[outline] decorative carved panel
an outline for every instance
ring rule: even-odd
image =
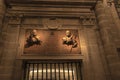
[[[81,25],[88,26],[92,26],[96,24],[96,20],[95,15],[87,15],[85,16],[80,16],[80,19]]]
[[[72,47],[71,45],[65,45],[62,43],[62,39],[65,35],[66,31],[65,29],[61,30],[49,30],[37,29],[37,35],[38,35],[41,42],[40,45],[36,45],[36,44],[25,48],[25,45],[24,48],[23,53],[24,55],[28,54],[35,55],[55,55],[70,54],[80,54],[80,49],[79,45],[80,43],[79,44],[78,30],[72,29],[70,30],[73,36],[76,36],[76,40],[78,44],[77,47],[73,48]],[[31,29],[27,29],[25,32],[25,36],[24,45],[27,43],[26,40],[29,36],[31,31],[33,30]]]

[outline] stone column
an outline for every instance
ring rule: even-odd
[[[119,80],[120,78],[120,74],[119,76],[120,72],[119,73],[120,69],[119,71],[120,64],[119,59],[116,51],[116,47],[114,43],[115,38],[114,40],[113,36],[114,38],[113,32],[115,27],[112,27],[116,25],[114,24],[113,23],[111,13],[108,7],[103,5],[104,4],[100,1],[99,0],[96,6],[95,11],[98,23],[98,24],[100,31],[99,30],[100,34],[100,35],[104,51],[104,55],[107,63],[106,66],[107,66],[106,70],[107,68],[106,72],[106,76],[112,80]]]
[[[0,30],[2,28],[2,24],[5,11],[5,5],[4,0],[0,0]]]
[[[115,36],[117,40],[116,41],[116,45],[119,46],[118,48],[120,48],[120,18],[119,18],[115,5],[115,3],[112,3],[111,8],[110,6],[111,11],[110,9],[111,13],[111,14],[113,17],[112,21],[114,22],[115,26],[113,26],[116,30],[117,31],[113,31],[115,32],[113,33],[117,35]]]
[[[2,50],[2,44],[3,46],[2,37],[2,31],[3,21],[5,10],[5,5],[4,0],[0,0],[0,58],[1,56],[2,52],[1,54]]]

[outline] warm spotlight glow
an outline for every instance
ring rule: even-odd
[[[50,69],[48,69],[47,72],[51,72],[52,71],[53,72],[55,72],[55,70],[53,69],[50,71]],[[67,74],[68,70],[64,70],[65,74],[66,72]],[[56,71],[57,72],[59,72],[59,70],[57,68]],[[37,72],[42,72],[42,70],[38,70],[39,71]],[[69,71],[71,74],[72,70],[69,70]],[[36,74],[37,70],[35,70],[34,71]],[[43,70],[43,72],[46,72],[46,70]],[[62,71],[63,73],[63,70],[60,70],[61,73]],[[30,71],[31,74],[33,71]],[[74,74],[74,71],[73,72]]]

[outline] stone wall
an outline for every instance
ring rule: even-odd
[[[11,26],[13,25],[7,25],[9,24],[3,26],[5,27],[1,30],[3,30],[2,35],[2,37],[3,35],[2,40],[4,40],[4,46],[1,47],[3,47],[2,50],[1,65],[1,70],[0,75],[1,73],[0,78],[2,80],[12,80],[12,76],[14,75],[13,70],[14,72],[15,66],[16,56],[18,44],[18,39],[19,27],[20,26],[16,25]]]
[[[105,6],[102,2],[98,2],[96,6],[95,11],[97,21],[96,23],[95,16],[93,15],[84,15],[77,18],[63,18],[63,15],[61,18],[57,18],[53,20],[50,18],[33,17],[21,15],[6,15],[3,22],[0,23],[4,26],[1,26],[0,28],[2,28],[0,35],[3,35],[0,38],[0,80],[22,80],[24,67],[23,62],[24,64],[24,60],[35,60],[56,59],[56,57],[60,59],[61,60],[72,59],[72,60],[76,59],[80,60],[81,58],[83,62],[82,64],[83,80],[119,80],[120,78],[120,58],[118,55],[117,48],[120,48],[120,40],[119,36],[120,36],[119,20],[116,13],[115,12],[114,6],[112,6],[112,8]],[[38,56],[37,57],[31,56],[32,57],[27,56],[21,57],[24,55],[19,55],[19,52],[22,53],[23,46],[21,46],[21,44],[24,38],[24,30],[27,29],[51,29],[49,28],[68,29],[77,29],[79,34],[80,40],[79,38],[80,43],[79,46],[80,44],[81,55],[77,56],[61,56],[63,58],[60,58],[60,56],[49,56],[44,57]],[[3,12],[2,14],[2,18],[0,18],[1,21],[3,18]],[[2,7],[3,11],[6,8]]]
[[[77,29],[79,30],[80,44],[81,51],[83,58],[83,76],[85,80],[98,80],[98,76],[99,78],[99,80],[105,80],[106,78],[104,70],[104,68],[101,57],[100,50],[98,42],[99,42],[99,32],[96,25],[92,23],[93,24],[87,24],[89,21],[84,22],[82,21],[83,24],[82,25],[80,19],[64,19],[60,18],[56,19],[58,21],[55,21],[55,19],[53,23],[49,21],[49,18],[29,18],[31,17],[24,18],[23,22],[21,24],[19,20],[23,19],[21,18],[18,19],[18,20],[14,17],[6,17],[4,26],[3,31],[4,31],[3,35],[5,36],[3,37],[4,43],[4,48],[2,52],[3,54],[1,62],[2,62],[1,64],[3,68],[2,67],[1,78],[3,80],[9,80],[14,79],[14,80],[18,79],[19,75],[21,75],[23,69],[22,64],[22,60],[27,59],[27,56],[22,58],[21,60],[16,60],[21,58],[15,56],[19,53],[18,52],[21,42],[19,42],[20,39],[24,39],[20,37],[21,34],[19,33],[23,30],[28,29],[48,29],[47,25],[48,26],[49,24],[49,27],[55,25],[54,22],[56,22],[57,26],[59,25],[57,24],[62,25],[58,28],[61,29]],[[76,59],[76,57],[71,57],[71,60],[72,59]],[[66,58],[68,57],[64,57],[61,59],[68,59]],[[20,72],[16,74],[16,76],[13,75],[17,72]],[[49,59],[50,57],[48,55]],[[47,57],[45,58],[46,60],[47,58]],[[69,59],[70,59],[70,57],[68,58]],[[80,59],[82,59],[81,57]]]
[[[4,76],[5,74],[2,74],[4,72],[2,72],[3,68],[2,61],[1,62],[2,58],[2,54],[4,47],[3,49],[4,44],[4,40],[1,38],[3,37],[2,32],[3,25],[4,15],[6,9],[5,8],[4,0],[0,0],[0,69],[1,73],[0,71],[0,77],[2,77],[2,75]]]
[[[120,76],[119,73],[120,75],[120,68],[119,70],[120,64],[120,59],[117,52],[117,45],[118,47],[120,42],[119,35],[120,37],[119,33],[119,29],[117,23],[118,25],[118,20],[115,19],[115,11],[116,13],[115,9],[113,13],[113,7],[106,5],[108,6],[104,5],[104,7],[102,2],[98,2],[96,8],[96,13],[98,21],[98,25],[100,29],[100,33],[102,41],[103,46],[105,51],[104,54],[104,55],[106,58],[107,63],[109,71],[109,74],[107,75],[110,75],[112,80],[119,80]]]
[[[4,17],[5,9],[5,5],[3,0],[0,0],[0,46],[1,44],[0,49],[0,56],[2,56],[1,52],[2,52],[3,41],[2,40],[2,30]]]

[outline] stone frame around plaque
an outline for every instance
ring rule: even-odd
[[[59,52],[56,51],[58,49],[54,47],[54,49],[51,49],[55,52],[52,52],[50,48],[51,48],[53,47],[49,47],[49,49],[49,51],[47,50],[42,51],[44,52],[39,52],[39,51],[34,52],[35,50],[32,51],[29,49],[26,50],[24,46],[25,46],[25,44],[26,38],[27,38],[30,31],[34,29],[32,28],[21,28],[20,32],[19,43],[18,53],[17,58],[19,59],[23,58],[21,59],[28,59],[29,56],[30,59],[34,57],[36,59],[42,58],[46,57],[45,58],[51,57],[50,58],[54,56],[59,56],[63,56],[67,58],[68,56],[68,58],[74,56],[77,58],[77,57],[81,57],[80,54],[81,56],[80,41],[79,30],[77,29],[60,29],[56,30],[42,29],[37,28],[35,29],[39,32],[37,33],[42,33],[42,34],[38,36],[40,36],[40,40],[42,41],[41,45],[33,45],[35,46],[33,47],[32,45],[31,49],[33,48],[38,50],[37,47],[39,46],[39,48],[44,46],[42,45],[46,45],[45,42],[45,38],[43,38],[46,34],[48,37],[52,36],[49,45],[53,45],[56,43],[52,44],[50,43],[55,42],[51,40],[54,39],[54,36],[60,35],[60,37],[58,36],[56,40],[57,41],[59,41],[60,46],[64,47],[63,49],[64,49],[63,51],[61,48],[60,51],[62,52],[57,51]],[[74,34],[77,34],[77,40],[78,44],[77,48],[73,48],[71,46],[65,45],[62,43],[62,37],[66,36],[65,35],[65,31],[68,30],[72,31],[72,33],[75,32]],[[73,52],[70,52],[71,49],[71,47]],[[65,49],[66,47],[67,50],[65,52]],[[55,34],[57,33],[62,33],[60,34]],[[44,47],[46,49],[48,49],[48,48]],[[27,33],[25,32],[28,31]],[[43,51],[47,51],[45,52]],[[42,57],[43,55],[44,57]],[[57,57],[53,57],[55,58]],[[44,32],[41,32],[42,31]],[[42,35],[44,36],[41,36]]]

